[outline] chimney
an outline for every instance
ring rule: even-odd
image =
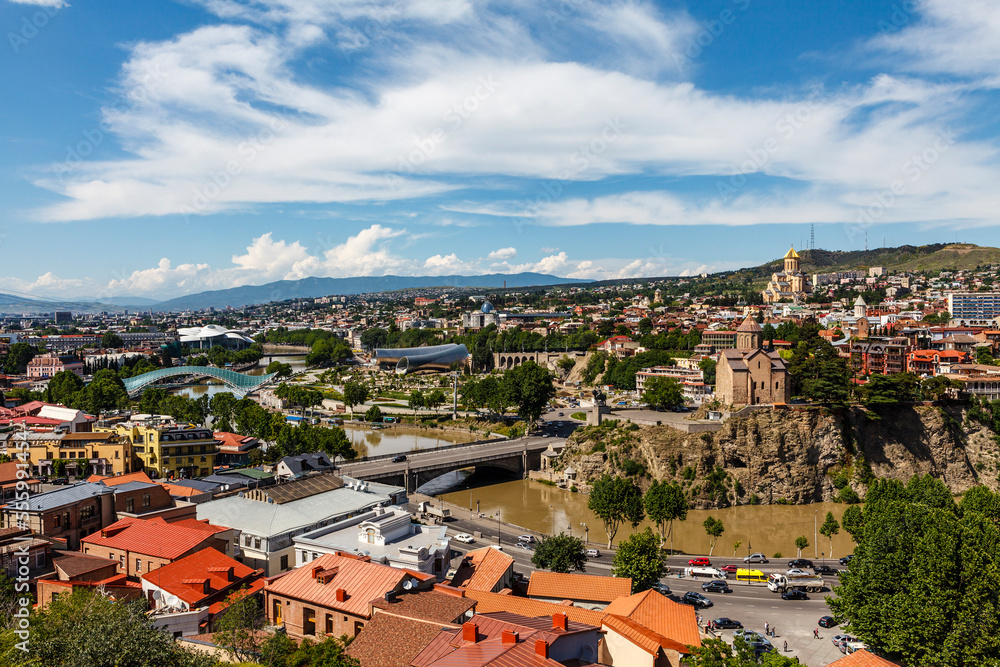
[[[336,590],[336,602],[345,602],[347,598],[346,590],[341,588]]]
[[[463,640],[467,642],[476,643],[478,639],[478,628],[476,623],[471,621],[463,624],[463,629],[462,636]]]
[[[556,613],[552,615],[553,630],[560,630],[567,631],[567,615],[564,613]]]
[[[519,637],[518,633],[510,630],[503,630],[502,635],[502,645],[509,645],[516,644]]]
[[[545,659],[549,658],[548,657],[548,653],[549,645],[546,641],[538,638],[535,642],[535,654]]]
[[[319,573],[324,569],[322,566],[317,565],[312,568],[312,578],[316,579],[317,578]]]

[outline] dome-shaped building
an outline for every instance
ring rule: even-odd
[[[481,308],[481,312],[485,314],[492,313],[495,311],[494,306],[488,301],[484,301],[484,302]]]
[[[500,314],[489,301],[484,301],[479,310],[475,310],[463,314],[462,319],[462,325],[465,330],[477,330],[493,324],[500,325]]]

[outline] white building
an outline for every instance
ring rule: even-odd
[[[208,349],[218,345],[230,350],[242,350],[251,346],[254,341],[243,331],[227,329],[219,325],[211,324],[202,327],[179,328],[177,332],[180,344],[190,346],[191,348]]]
[[[394,508],[376,508],[371,511],[293,538],[296,556],[296,568],[324,555],[339,552],[347,552],[370,556],[373,561],[394,567],[411,569],[443,579],[448,571],[450,563],[450,540],[447,536],[445,527],[415,524],[408,512]]]

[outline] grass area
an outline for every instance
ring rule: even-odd
[[[575,412],[570,415],[573,419],[584,421],[586,420],[586,414],[583,412]]]

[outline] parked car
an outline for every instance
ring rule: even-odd
[[[797,568],[806,568],[813,569],[813,562],[806,559],[799,559],[792,560],[788,564],[788,569]]]
[[[52,480],[51,479],[51,484],[56,485],[68,485],[70,481],[66,478],[56,478]]]
[[[794,577],[795,576],[809,576],[809,574],[803,570],[798,568],[793,568],[786,571],[786,575]]]
[[[537,541],[533,535],[521,535],[516,539],[520,542],[525,542],[531,544],[533,544]]]
[[[846,634],[838,634],[831,638],[832,643],[839,648],[841,645],[851,641],[856,641],[856,638],[850,635]]]
[[[763,553],[758,552],[748,556],[743,559],[744,563],[768,563],[769,561]]]
[[[712,601],[702,594],[695,592],[688,592],[681,598],[681,602],[692,605],[696,607],[709,607],[713,605]]]
[[[863,642],[859,641],[846,642],[846,643],[842,645],[842,652],[850,654],[862,649],[869,650],[869,646]]]
[[[601,556],[601,552],[597,549],[587,549],[585,553],[588,559],[591,558],[598,558]]]
[[[849,555],[843,557],[839,559],[840,564],[843,566],[847,566],[849,562],[853,559],[854,555],[853,554],[849,554]]]
[[[739,629],[734,632],[734,638],[742,638],[747,643],[751,645],[758,642],[765,641],[765,638],[760,634],[755,631],[747,629]]]
[[[651,587],[651,589],[657,591],[663,595],[668,596],[672,595],[672,592],[668,585],[661,582],[655,582]]]
[[[709,559],[705,557],[697,557],[689,560],[688,565],[694,567],[708,567],[712,565]]]
[[[826,628],[834,627],[838,624],[832,616],[822,616],[818,622],[818,626]]]
[[[703,591],[710,592],[716,592],[727,593],[732,592],[725,580],[715,580],[703,583],[701,587]]]
[[[475,541],[474,537],[471,534],[463,533],[455,536],[455,540],[463,543],[470,544],[474,543]]]
[[[781,598],[784,600],[809,600],[808,595],[804,591],[796,590],[790,590],[792,591],[787,591],[781,594]]]
[[[405,454],[402,454],[395,456],[392,458],[392,462],[396,463],[397,462],[404,462],[407,460],[407,456]]]
[[[837,575],[840,571],[829,566],[823,565],[818,565],[813,568],[815,574],[820,575]]]
[[[737,565],[733,564],[729,564],[723,566],[718,569],[729,574],[735,574],[739,569]]]
[[[711,621],[712,628],[717,629],[742,629],[743,627],[741,622],[725,617],[721,617]]]

